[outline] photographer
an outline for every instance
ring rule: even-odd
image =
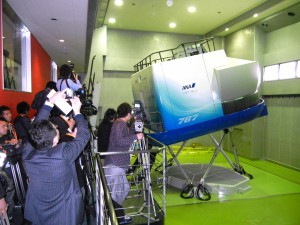
[[[75,161],[90,139],[90,133],[88,127],[87,122],[80,113],[81,103],[79,98],[70,99],[77,127],[77,133],[76,138],[69,142],[58,143],[60,138],[58,130],[48,119],[55,102],[60,101],[65,101],[65,91],[55,93],[50,99],[46,101],[44,105],[39,112],[30,130],[31,143],[26,144],[23,150],[23,158],[29,178],[28,188],[25,205],[25,218],[35,225],[41,224],[45,225],[62,224],[75,225],[80,224],[83,211],[83,200],[77,177],[75,165]]]
[[[22,140],[18,140],[16,136],[16,132],[14,128],[10,122],[11,120],[12,115],[8,107],[4,106],[2,106],[0,110],[1,114],[5,116],[6,117],[0,117],[0,145],[6,145],[5,149],[7,157],[7,160],[5,164],[5,169],[4,169],[6,173],[10,179],[14,179],[14,170],[17,169],[13,167],[17,167],[20,172],[21,177],[19,178],[21,179],[24,186],[25,190],[27,189],[27,175],[23,166],[23,163],[21,157],[21,149],[20,147],[22,143]],[[20,196],[16,196],[19,202],[23,202],[23,198]]]
[[[121,206],[130,190],[130,186],[126,176],[126,172],[129,166],[130,162],[130,154],[115,154],[111,155],[105,155],[105,173],[107,181],[109,187],[115,208],[121,208],[115,211],[118,217],[119,224],[127,224],[132,223],[133,219],[125,214]],[[108,152],[115,152],[128,151],[132,143],[136,140],[141,140],[143,137],[143,133],[135,133],[135,127],[131,126],[129,129],[127,125],[132,118],[132,111],[131,106],[127,103],[123,103],[118,106],[117,111],[118,118],[113,124],[111,130],[108,149]]]
[[[0,116],[4,118],[5,118],[6,122],[7,122],[7,126],[6,133],[5,135],[0,136],[0,138],[5,139],[5,142],[8,143],[8,142],[12,145],[17,145],[19,144],[16,131],[15,130],[12,124],[12,114],[10,108],[7,106],[1,106],[0,109]],[[1,139],[0,141],[2,141]]]
[[[75,74],[72,70],[70,66],[66,64],[65,64],[60,67],[60,79],[57,81],[56,86],[59,92],[60,91],[67,89],[65,88],[69,88],[71,89],[75,92],[76,91],[80,88],[82,88],[82,85],[78,79],[78,74]]]
[[[4,216],[5,215],[8,208],[8,204],[6,203],[9,203],[9,207],[8,216],[10,219],[12,218],[14,205],[13,198],[14,194],[12,181],[2,169],[0,169],[0,216]],[[6,119],[2,117],[0,117],[0,151],[4,151],[5,153],[5,149],[1,146],[7,144],[6,141],[7,141],[9,137],[7,135],[8,127],[8,123]],[[5,165],[1,165],[2,167]]]

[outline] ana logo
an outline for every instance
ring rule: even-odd
[[[186,90],[194,88],[196,83],[191,83],[193,84],[185,85],[181,88],[183,89],[181,90]]]

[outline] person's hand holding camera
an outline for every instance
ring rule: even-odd
[[[62,90],[64,91],[57,92],[52,95],[48,100],[51,104],[53,104],[58,101],[66,101],[65,99],[66,95],[66,91],[67,89]]]
[[[74,78],[76,82],[78,79],[78,74],[76,73],[74,73]]]
[[[17,139],[13,138],[14,139],[11,139],[4,142],[7,143],[11,145],[17,145],[19,143]]]
[[[137,139],[140,140],[144,137],[144,134],[142,133],[137,133],[136,136],[137,134]]]
[[[72,110],[73,108],[74,115],[80,114],[80,109],[82,104],[80,100],[77,96],[74,96],[74,98],[70,99],[72,106]]]

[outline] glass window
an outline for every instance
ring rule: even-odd
[[[51,74],[52,80],[56,82],[57,80],[57,65],[53,60],[51,63]]]
[[[299,79],[300,75],[300,60],[298,60],[297,63],[296,75]]]
[[[31,58],[30,33],[26,27],[17,16],[9,6],[6,1],[3,1],[2,15],[3,51],[3,84],[4,89],[7,89],[19,91],[24,91],[31,92]]]
[[[277,65],[266,66],[264,69],[264,71],[263,80],[266,81],[278,80],[279,67],[278,63]]]
[[[295,78],[296,76],[296,61],[294,61],[292,62],[284,63],[280,64],[279,73],[279,79],[286,79]]]

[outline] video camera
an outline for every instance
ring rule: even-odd
[[[17,152],[16,145],[13,145],[9,143],[4,143],[6,144],[0,144],[0,152],[1,152],[5,151],[7,156],[13,156],[17,154],[20,154],[18,153]]]
[[[5,165],[7,161],[8,161],[13,164],[15,164],[17,160],[21,155],[21,152],[16,149],[16,145],[12,145],[8,143],[4,143],[6,144],[0,144],[0,168],[3,168]]]
[[[93,104],[92,100],[90,98],[91,96],[86,93],[86,89],[82,88],[80,88],[76,91],[71,90],[73,89],[68,88],[66,92],[66,98],[69,99],[74,98],[74,96],[78,96],[82,104],[81,109],[81,113],[85,116],[91,116],[96,115],[98,110],[97,109]]]
[[[141,101],[137,100],[134,103],[134,108],[132,109],[132,113],[135,119],[135,131],[138,132],[143,132],[143,128],[144,122],[146,118],[146,115]]]

